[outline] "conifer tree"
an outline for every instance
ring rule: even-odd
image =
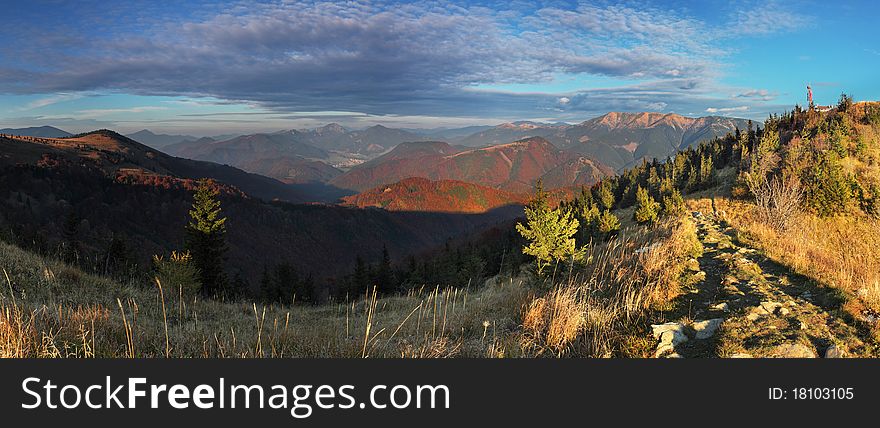
[[[370,285],[369,271],[362,257],[359,254],[356,258],[354,275],[353,276],[353,284],[354,290],[352,290],[355,295],[366,292],[366,291]]]
[[[570,210],[550,209],[542,187],[539,182],[535,198],[525,208],[527,226],[519,223],[515,226],[518,232],[530,242],[523,249],[523,253],[535,257],[539,276],[543,273],[544,269],[552,263],[579,257],[574,236],[578,231],[579,223]]]
[[[636,193],[636,209],[633,215],[634,220],[640,223],[654,223],[657,219],[659,209],[659,205],[648,193],[645,189],[639,186]]]
[[[385,293],[393,292],[395,288],[394,280],[394,276],[391,264],[390,256],[386,246],[383,245],[381,261],[376,272],[376,286],[379,291]]]
[[[663,214],[667,216],[675,216],[681,214],[685,211],[685,207],[682,195],[678,189],[675,189],[669,194],[663,197]]]
[[[617,233],[620,229],[620,223],[618,218],[610,211],[606,210],[599,216],[597,226],[599,233],[600,233],[607,238]]]
[[[189,212],[190,221],[186,227],[186,248],[191,253],[194,266],[198,269],[203,293],[209,295],[214,295],[224,290],[225,283],[224,258],[227,248],[225,239],[227,218],[223,216],[218,198],[219,193],[213,186],[213,182],[209,180],[200,180],[195,192],[192,208]]]

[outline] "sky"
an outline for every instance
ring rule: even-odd
[[[647,1],[498,1],[461,2],[427,1],[381,2],[268,1],[264,2],[0,0],[4,12],[0,29],[0,128],[51,125],[76,133],[105,127],[126,133],[146,128],[155,132],[204,136],[312,127],[334,122],[354,129],[375,124],[412,128],[458,127],[524,120],[576,123],[612,111],[651,111],[692,116],[725,115],[759,120],[806,102],[806,85],[811,83],[817,103],[832,105],[843,91],[860,100],[880,100],[880,51],[875,30],[880,7],[875,1]]]

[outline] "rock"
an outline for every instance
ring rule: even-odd
[[[775,313],[777,309],[782,308],[782,303],[766,301],[768,302],[761,302],[760,307],[765,310],[768,314],[771,314]]]
[[[660,344],[657,348],[655,352],[655,358],[659,357],[663,354],[667,352],[674,352],[674,346],[670,344]]]
[[[694,322],[692,326],[696,333],[696,339],[705,339],[710,337],[714,335],[715,331],[719,328],[725,319],[719,318],[702,321]]]
[[[660,339],[663,333],[670,331],[679,332],[683,332],[684,328],[684,324],[677,322],[670,322],[662,324],[651,325],[653,335],[656,339]]]
[[[729,311],[729,307],[728,303],[724,302],[710,306],[710,309],[715,310],[717,310],[727,312]]]
[[[659,339],[661,344],[669,344],[674,346],[687,341],[688,339],[683,331],[678,331],[670,330],[662,333]]]
[[[746,353],[736,353],[731,355],[730,354],[729,358],[752,358],[754,357],[750,354]]]
[[[652,325],[652,331],[655,338],[660,340],[655,353],[655,357],[658,357],[666,352],[673,352],[675,346],[688,340],[688,338],[684,331],[685,328],[683,324],[676,322],[671,322],[663,324]]]
[[[777,346],[772,353],[774,357],[781,358],[817,358],[815,351],[811,347],[798,343],[791,343]]]
[[[846,352],[842,348],[837,346],[836,344],[832,344],[832,345],[828,347],[825,351],[824,358],[847,358]]]
[[[750,313],[746,316],[747,320],[752,321],[752,322],[757,321],[762,316],[754,312],[753,312],[751,313]]]
[[[784,307],[780,307],[778,310],[778,314],[781,316],[784,316],[789,314],[790,312],[790,310]]]

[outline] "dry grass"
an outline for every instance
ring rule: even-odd
[[[864,319],[869,315],[880,315],[880,221],[863,216],[842,216],[823,218],[808,214],[800,214],[791,219],[791,226],[782,231],[769,225],[760,218],[752,204],[720,197],[716,202],[718,209],[725,211],[729,223],[739,231],[740,239],[760,249],[769,257],[799,273],[814,279],[819,283],[841,290],[848,299],[845,309],[858,319]],[[710,201],[706,199],[688,201],[693,209],[706,209]]]
[[[702,248],[697,238],[695,225],[688,219],[676,219],[664,223],[652,229],[630,228],[617,238],[589,249],[584,265],[575,269],[567,279],[558,282],[546,295],[537,297],[528,305],[523,317],[523,349],[528,355],[581,356],[595,357],[620,356],[646,356],[651,342],[642,340],[645,335],[643,322],[652,310],[668,304],[679,292],[679,279],[683,272],[685,259],[698,255]]]
[[[57,262],[39,257],[0,242],[0,282],[0,357],[380,357],[494,357],[519,355],[519,320],[529,292],[521,280],[496,278],[477,290],[452,287],[425,287],[401,296],[380,298],[371,291],[345,302],[320,306],[287,306],[201,300],[180,290],[160,289],[151,279],[124,284],[86,274]]]

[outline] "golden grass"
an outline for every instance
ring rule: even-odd
[[[841,290],[849,300],[845,308],[858,319],[869,313],[880,314],[880,231],[880,221],[861,215],[850,215],[822,218],[809,214],[801,213],[794,218],[791,226],[784,231],[778,231],[759,220],[751,203],[719,197],[716,201],[717,208],[724,211],[729,222],[739,233],[739,238],[763,251],[767,256],[801,274],[809,277],[822,284]],[[709,202],[706,198],[688,201],[692,209],[707,209]]]
[[[0,282],[4,283],[0,291],[0,357],[412,357],[494,357],[519,355],[519,318],[529,293],[522,280],[496,278],[476,290],[454,287],[424,287],[400,296],[380,298],[370,291],[344,302],[315,306],[263,305],[250,302],[221,302],[201,299],[178,290],[163,288],[149,278],[124,284],[87,274],[55,261],[42,258],[10,245],[0,243]]]
[[[679,279],[683,272],[685,259],[698,255],[702,248],[696,235],[696,227],[690,219],[682,218],[668,221],[650,229],[630,228],[617,238],[588,249],[586,263],[568,278],[557,283],[547,294],[534,298],[524,311],[523,322],[522,348],[527,354],[536,355],[603,357],[618,355],[647,356],[648,341],[641,340],[644,335],[645,321],[651,310],[667,304],[679,294]],[[631,349],[636,345],[647,349]]]

